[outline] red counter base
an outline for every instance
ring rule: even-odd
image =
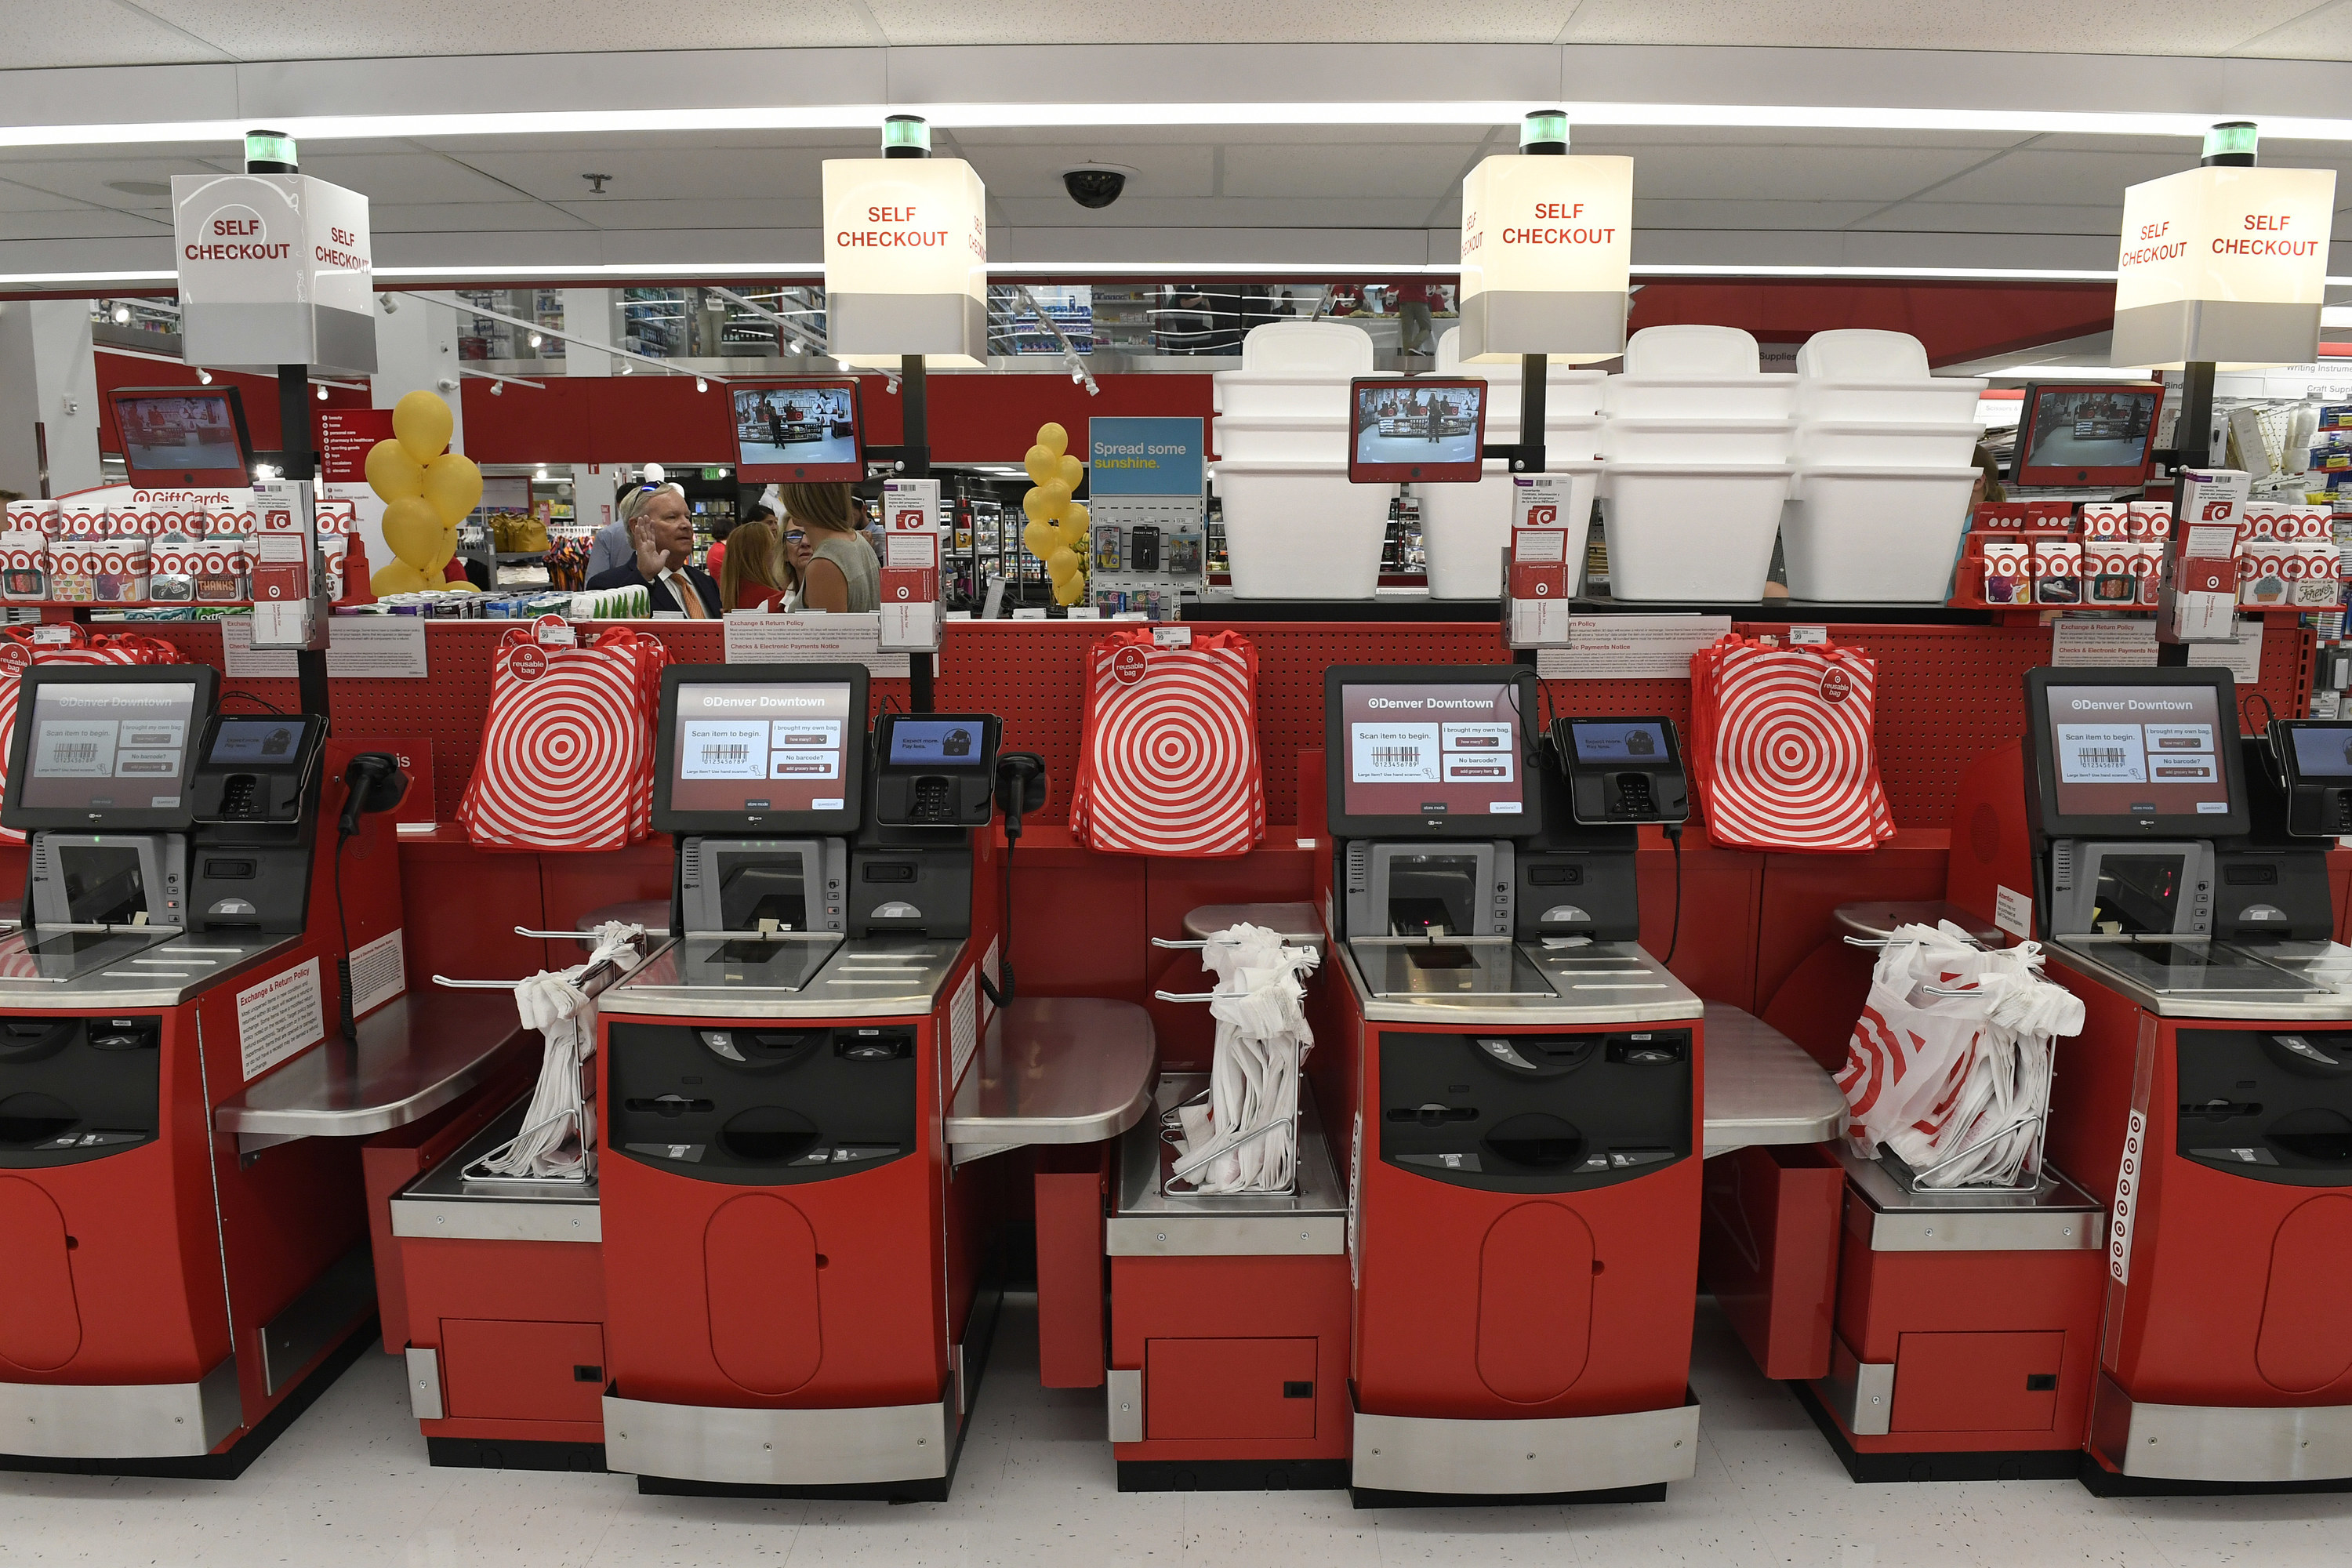
[[[1889,1438],[1855,1438],[1807,1383],[1791,1383],[1787,1385],[1832,1448],[1852,1479],[1858,1483],[1927,1482],[2074,1479],[2084,1457],[2074,1448],[1991,1449],[1980,1451],[1910,1451],[1897,1446],[1864,1450],[1856,1442],[1888,1444]]]

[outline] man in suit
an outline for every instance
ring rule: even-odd
[[[694,540],[692,521],[682,493],[666,488],[649,494],[630,521],[630,537],[635,552],[633,559],[588,579],[586,585],[591,590],[646,585],[653,612],[681,614],[689,619],[718,618],[721,601],[718,585],[703,569],[689,564]]]

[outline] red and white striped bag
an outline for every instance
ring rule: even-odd
[[[1795,647],[1744,638],[1734,634],[1693,655],[1693,770],[1708,838],[1723,847],[1819,852],[1868,852],[1895,833],[1878,768],[1874,736],[1875,666],[1859,651],[1824,644]]]
[[[1254,699],[1257,656],[1252,644],[1236,633],[1194,634],[1189,647],[1159,647],[1151,630],[1142,629],[1101,637],[1089,648],[1084,735],[1070,824],[1079,841],[1096,851],[1213,858],[1244,855],[1259,843],[1265,829],[1264,785]]]
[[[621,847],[649,837],[654,763],[653,729],[664,650],[659,640],[617,626],[578,647],[540,641],[533,626],[515,626],[496,647],[490,702],[476,766],[457,810],[472,844],[496,848],[599,850]]]
[[[89,637],[79,624],[39,629],[52,637],[62,630],[65,640],[35,642],[30,627],[0,633],[0,788],[4,788],[12,749],[21,673],[31,665],[168,665],[186,662],[177,647],[151,638],[131,635]],[[26,841],[25,834],[0,826],[0,844],[21,845]]]

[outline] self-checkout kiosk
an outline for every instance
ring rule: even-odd
[[[1665,1484],[1692,1475],[1698,1411],[1686,1388],[1699,1221],[1703,1004],[1637,944],[1633,826],[1688,814],[1671,725],[1659,721],[1562,721],[1554,745],[1538,729],[1538,686],[1531,671],[1507,667],[1333,667],[1326,680],[1328,814],[1333,842],[1328,903],[1341,984],[1335,988],[1339,1035],[1318,1089],[1351,1140],[1354,1421],[1352,1489],[1360,1504],[1663,1496]]]
[[[390,760],[364,752],[345,780],[322,776],[322,718],[215,710],[217,673],[205,665],[35,667],[21,677],[2,821],[29,835],[26,920],[0,942],[0,1249],[10,1260],[9,1302],[0,1322],[0,1467],[223,1477],[237,1474],[352,1353],[374,1308],[357,1138],[439,1109],[465,1092],[515,1030],[447,1018],[449,1039],[417,1044],[400,980],[398,872],[374,773]],[[341,831],[320,832],[320,810],[341,813],[356,782],[362,796]],[[356,1005],[346,1013],[338,977],[355,951]]]
[[[1956,820],[1976,824],[1966,847],[1955,833],[1952,901],[2046,942],[2050,974],[2084,1000],[2085,1028],[2060,1052],[2049,1134],[2049,1156],[2105,1207],[2095,1293],[2095,1363],[2084,1381],[2084,1484],[2105,1493],[2340,1487],[2352,1476],[2352,1339],[2344,1318],[2352,1215],[2352,995],[2339,991],[2324,858],[2344,817],[2352,725],[2289,720],[2242,740],[2237,692],[2226,669],[2041,668],[2027,675],[2025,743],[1982,757],[1963,777]]]

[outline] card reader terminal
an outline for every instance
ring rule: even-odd
[[[1664,717],[1601,718],[1560,718],[1553,726],[1553,742],[1569,779],[1574,820],[1584,825],[1682,823],[1689,816],[1687,783],[1675,724]]]

